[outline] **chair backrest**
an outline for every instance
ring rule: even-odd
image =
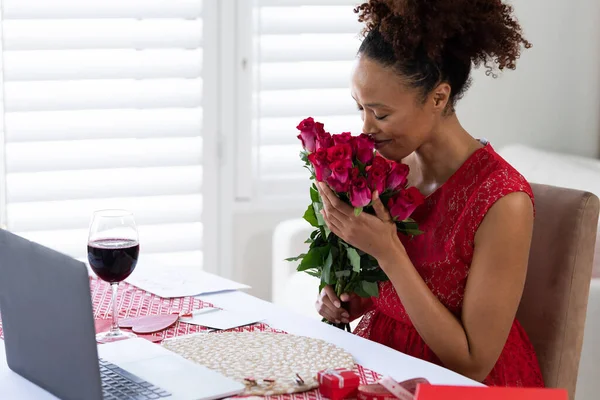
[[[536,351],[546,386],[565,388],[569,393],[569,398],[574,400],[577,377],[582,345],[588,296],[591,277],[599,211],[599,200],[595,195],[585,192],[542,185],[532,184],[536,205],[536,214],[527,277],[523,295],[517,317],[527,333]]]

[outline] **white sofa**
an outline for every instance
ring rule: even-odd
[[[285,258],[295,256],[305,251],[309,247],[304,242],[313,229],[302,218],[282,222],[275,230],[273,238],[272,302],[288,307],[299,313],[320,319],[314,308],[319,282],[313,277],[295,272],[296,263],[285,262]],[[600,197],[600,160],[566,155],[543,151],[520,145],[512,145],[502,149],[498,152],[525,176],[531,182],[589,191]],[[583,348],[577,385],[576,400],[596,400],[600,391],[600,232],[596,244],[595,277],[591,284]]]
[[[315,318],[320,318],[315,309],[314,304],[317,299],[319,283],[318,279],[307,274],[295,272],[298,262],[289,262],[284,259],[297,256],[308,251],[308,244],[304,243],[309,236],[313,229],[306,221],[300,218],[285,221],[279,224],[274,231],[272,243],[273,252],[272,263],[272,302],[286,307],[300,314]]]

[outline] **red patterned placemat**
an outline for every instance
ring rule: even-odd
[[[119,284],[118,299],[119,318],[153,315],[168,314],[181,311],[186,312],[212,306],[211,304],[192,297],[175,298],[165,299],[126,283]],[[94,277],[90,277],[90,286],[95,320],[111,319],[111,290],[109,284]],[[169,329],[150,335],[154,337],[163,339],[206,331],[207,328],[178,321]],[[234,331],[277,331],[262,323],[231,330]],[[0,338],[3,338],[2,324],[0,319]]]
[[[192,297],[166,299],[145,291],[127,283],[123,282],[119,286],[118,300],[119,304],[119,318],[151,315],[168,314],[181,311],[185,312],[212,306],[211,304]],[[110,304],[111,296],[110,284],[90,276],[90,284],[95,320],[108,319],[112,316]],[[169,329],[150,335],[154,337],[164,339],[206,331],[207,328],[178,321]],[[317,389],[308,392],[302,393],[265,397],[271,400],[322,400],[321,396]],[[375,383],[380,377],[377,373],[356,364],[355,370],[360,376],[361,384]],[[230,330],[231,331],[247,331],[251,332],[260,331],[286,333],[280,330],[274,329],[263,323],[260,323]],[[0,338],[3,338],[2,323],[0,319]]]
[[[269,396],[259,397],[268,400],[323,400],[328,399],[321,396],[318,389],[313,390],[302,393],[289,394],[274,396]],[[354,370],[359,376],[360,380],[360,384],[369,384],[376,383],[381,377],[380,375],[373,371],[363,367],[357,364]],[[252,397],[243,397],[239,396],[236,398],[243,399],[249,399]],[[251,396],[257,398],[257,396]]]

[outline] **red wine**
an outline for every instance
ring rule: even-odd
[[[98,277],[105,281],[112,283],[121,281],[127,278],[134,270],[137,263],[139,252],[139,244],[136,240],[120,239],[102,239],[94,241],[88,243],[88,260],[91,267]]]

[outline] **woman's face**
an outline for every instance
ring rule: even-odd
[[[439,116],[435,102],[431,95],[424,102],[419,90],[406,85],[398,74],[390,68],[386,68],[364,56],[360,56],[356,62],[352,77],[352,96],[356,102],[364,123],[363,132],[371,135],[375,141],[378,152],[384,157],[392,160],[399,161],[412,153],[428,140]]]

